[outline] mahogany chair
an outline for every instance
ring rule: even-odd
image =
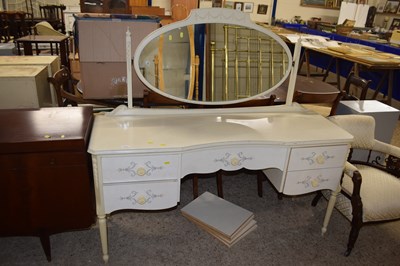
[[[10,32],[10,27],[8,21],[8,16],[6,12],[0,11],[0,44],[3,40],[6,43],[10,41],[11,37]]]
[[[61,32],[65,34],[66,33],[65,26],[64,15],[64,11],[67,7],[63,5],[45,5],[43,6],[39,6],[41,17],[44,20],[50,23],[54,29]]]
[[[367,96],[367,94],[371,80],[366,80],[356,75],[355,74],[354,72],[350,72],[346,80],[346,82],[343,89],[345,93],[345,94],[342,100],[365,100]]]
[[[56,72],[53,76],[48,78],[48,81],[53,85],[56,92],[58,105],[59,107],[63,107],[71,105],[76,106],[79,104],[88,104],[103,107],[107,107],[114,108],[126,102],[115,100],[100,100],[84,99],[81,92],[74,87],[78,84],[79,80],[74,79],[70,71],[66,66],[62,66],[62,68]]]
[[[372,116],[362,115],[339,115],[328,118],[334,123],[346,130],[355,137],[351,145],[351,150],[346,164],[341,182],[341,190],[336,198],[335,208],[351,222],[351,228],[347,245],[347,249],[344,254],[346,256],[350,255],[357,239],[362,226],[368,223],[388,221],[400,219],[400,148],[380,141],[376,140],[374,136],[375,132],[375,121]],[[312,203],[314,207],[322,196],[329,199],[331,195],[331,191],[322,191],[317,194]],[[353,153],[356,149],[367,151],[366,159],[355,157]]]

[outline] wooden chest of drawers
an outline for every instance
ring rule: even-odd
[[[50,241],[50,235],[71,230],[88,228],[95,222],[94,201],[90,162],[90,158],[87,153],[87,146],[93,119],[91,107],[73,107],[69,108],[46,108],[31,110],[0,110],[0,120],[2,127],[0,134],[0,210],[0,236],[39,236],[48,260],[51,260]]]

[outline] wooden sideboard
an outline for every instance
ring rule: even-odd
[[[323,117],[294,104],[293,106],[280,106],[222,109],[132,109],[120,107],[110,113],[96,117],[88,150],[92,155],[97,211],[104,260],[109,261],[108,249],[106,215],[118,210],[125,209],[153,210],[166,209],[176,206],[180,200],[180,179],[187,175],[195,173],[213,173],[219,170],[232,171],[244,168],[254,170],[263,170],[279,192],[288,195],[299,195],[323,189],[337,190],[341,177],[352,136]],[[329,204],[323,225],[325,233],[335,201],[334,195]]]
[[[0,110],[0,119],[2,126],[0,133],[0,167],[1,171],[0,182],[0,236],[39,236],[47,258],[51,261],[50,235],[66,231],[89,228],[95,221],[93,188],[91,174],[90,157],[86,151],[92,125],[93,117],[91,107],[72,107],[68,108],[51,108],[15,110]]]

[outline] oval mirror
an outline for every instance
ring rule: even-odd
[[[164,26],[148,35],[137,47],[134,57],[134,67],[141,81],[150,89],[159,94],[175,100],[194,104],[213,105],[236,103],[258,98],[270,93],[277,88],[288,78],[291,68],[292,57],[288,46],[275,34],[266,28],[252,22],[248,14],[240,11],[221,8],[210,8],[208,9],[194,9],[186,20],[181,21]]]

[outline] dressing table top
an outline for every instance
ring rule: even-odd
[[[217,145],[236,144],[267,144],[289,146],[326,144],[328,139],[331,144],[347,142],[352,139],[351,135],[333,124],[325,118],[315,113],[306,110],[295,103],[293,106],[278,106],[205,110],[190,110],[176,109],[170,111],[163,109],[153,109],[149,110],[143,109],[127,109],[115,115],[100,115],[96,117],[89,147],[89,152],[93,154],[121,153],[164,152],[184,151],[204,147],[213,147]]]

